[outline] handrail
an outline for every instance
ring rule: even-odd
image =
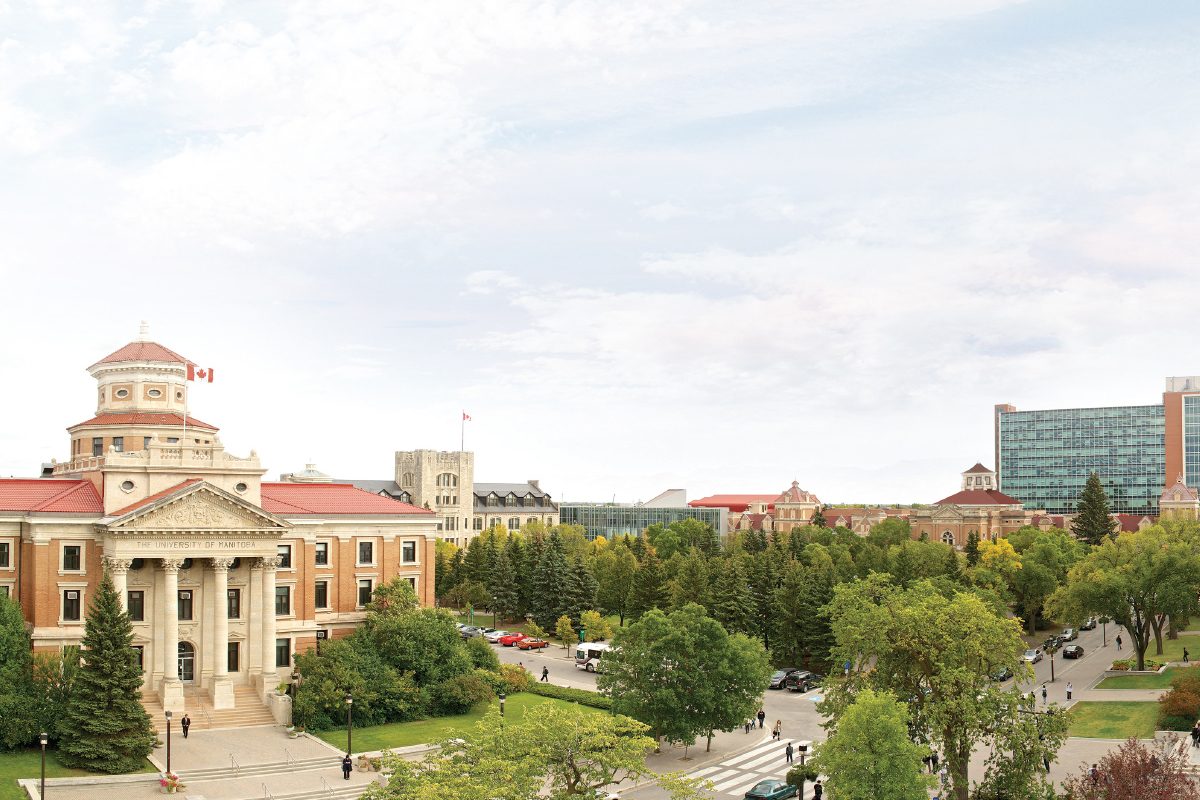
[[[328,797],[333,797],[333,791],[324,776],[321,777],[323,787],[325,792]]]
[[[263,796],[264,800],[274,800],[273,795],[269,791],[265,783],[262,783],[263,792]]]
[[[240,764],[236,760],[231,752],[230,755],[231,765],[234,771],[235,777],[240,777]]]
[[[284,750],[286,759],[286,764],[291,767],[297,766],[297,762],[295,758],[291,755],[289,750],[285,746]]]

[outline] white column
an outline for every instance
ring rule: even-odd
[[[228,674],[228,571],[234,561],[230,559],[213,558],[210,563],[214,579],[213,584],[214,602],[212,603],[214,616],[213,621],[212,663],[213,677],[211,692],[214,709],[233,708],[235,704],[233,686]]]
[[[261,604],[262,608],[262,667],[263,691],[269,693],[279,682],[276,666],[275,646],[276,642],[276,619],[275,608],[276,572],[279,562],[278,557],[261,558],[262,576]]]
[[[160,599],[164,613],[164,628],[160,641],[163,652],[163,679],[160,694],[164,709],[180,714],[184,709],[183,687],[178,675],[178,648],[179,642],[178,619],[178,572],[184,561],[177,559],[163,559],[161,563],[164,579],[162,584],[163,588]]]
[[[132,563],[130,560],[105,557],[104,562],[106,570],[111,577],[122,609],[128,611],[127,578],[127,573]]]

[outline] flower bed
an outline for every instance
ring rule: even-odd
[[[1114,661],[1109,668],[1111,671],[1132,672],[1160,672],[1167,664],[1150,659],[1144,659],[1144,670],[1136,670],[1137,663],[1135,658]]]

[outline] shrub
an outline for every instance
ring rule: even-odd
[[[521,666],[509,664],[500,664],[500,672],[506,693],[511,694],[527,691],[533,682],[531,674]]]
[[[538,682],[530,682],[526,691],[538,695],[578,703],[582,705],[605,710],[612,710],[612,701],[610,697],[593,691]]]
[[[410,676],[401,674],[386,664],[374,650],[368,638],[357,633],[347,638],[323,643],[319,656],[314,650],[296,655],[296,667],[303,677],[293,699],[293,723],[315,730],[327,730],[344,725],[346,716],[345,695],[348,690],[354,697],[353,712],[356,724],[367,725],[415,719],[423,714],[426,703]]]
[[[1128,671],[1137,669],[1137,663],[1135,659],[1125,659],[1114,661],[1110,668],[1115,671]],[[1146,672],[1156,670],[1163,666],[1163,662],[1156,661],[1149,659],[1145,659],[1144,664]]]
[[[786,777],[786,783],[793,786],[799,786],[802,778],[810,786],[818,777],[818,773],[810,761],[803,765],[796,764],[788,770]]]
[[[488,670],[492,672],[500,672],[500,662],[494,650],[483,637],[474,637],[466,641],[466,651],[473,668]]]
[[[1160,715],[1157,724],[1157,730],[1168,731],[1190,731],[1194,723],[1194,718],[1190,717],[1174,716],[1169,716],[1165,717]]]
[[[1179,690],[1187,691],[1200,696],[1200,666],[1195,667],[1191,667],[1180,670],[1173,676],[1171,683],[1172,687]]]
[[[479,703],[489,700],[494,697],[494,692],[488,681],[483,678],[479,670],[468,674],[455,676],[435,686],[433,692],[434,700],[439,711],[447,715],[465,713]],[[494,673],[484,673],[490,675]]]
[[[1190,730],[1194,721],[1200,713],[1200,694],[1176,686],[1160,698],[1159,702],[1158,727],[1163,730]]]

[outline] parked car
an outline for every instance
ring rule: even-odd
[[[1073,641],[1078,638],[1078,633],[1076,629],[1068,627],[1063,630],[1059,637],[1064,643],[1067,642]]]
[[[771,779],[760,782],[744,794],[745,800],[783,800],[797,796],[799,788],[776,779]]]
[[[501,637],[509,634],[509,631],[502,630],[496,629],[498,630],[493,630],[484,634],[484,638],[491,643],[497,643]]]
[[[465,626],[459,631],[463,639],[468,639],[477,637],[482,635],[482,629],[476,626]]]
[[[1053,635],[1049,637],[1042,643],[1041,648],[1044,652],[1056,652],[1061,646],[1064,643],[1059,635]]]
[[[1080,630],[1086,631],[1093,630],[1097,627],[1097,621],[1093,616],[1083,622],[1080,626]]]
[[[776,671],[771,675],[768,686],[769,689],[783,689],[786,678],[793,673],[798,671],[797,668],[783,668]]]
[[[548,647],[549,643],[547,640],[529,637],[525,637],[518,641],[516,646],[521,650],[528,650]]]
[[[523,639],[528,638],[526,634],[517,632],[513,632],[500,637],[497,642],[503,646],[510,647],[516,645]]]
[[[1013,671],[1006,666],[1002,666],[995,669],[991,672],[989,676],[993,681],[1000,682],[1008,680],[1013,677]]]
[[[785,679],[784,686],[791,691],[803,693],[807,692],[819,685],[823,681],[824,676],[803,670],[796,670]]]
[[[1023,659],[1028,663],[1033,664],[1043,660],[1043,655],[1041,649],[1035,648],[1024,650]]]
[[[1064,648],[1062,652],[1062,657],[1066,659],[1077,659],[1083,656],[1084,650],[1080,645],[1072,644]]]

